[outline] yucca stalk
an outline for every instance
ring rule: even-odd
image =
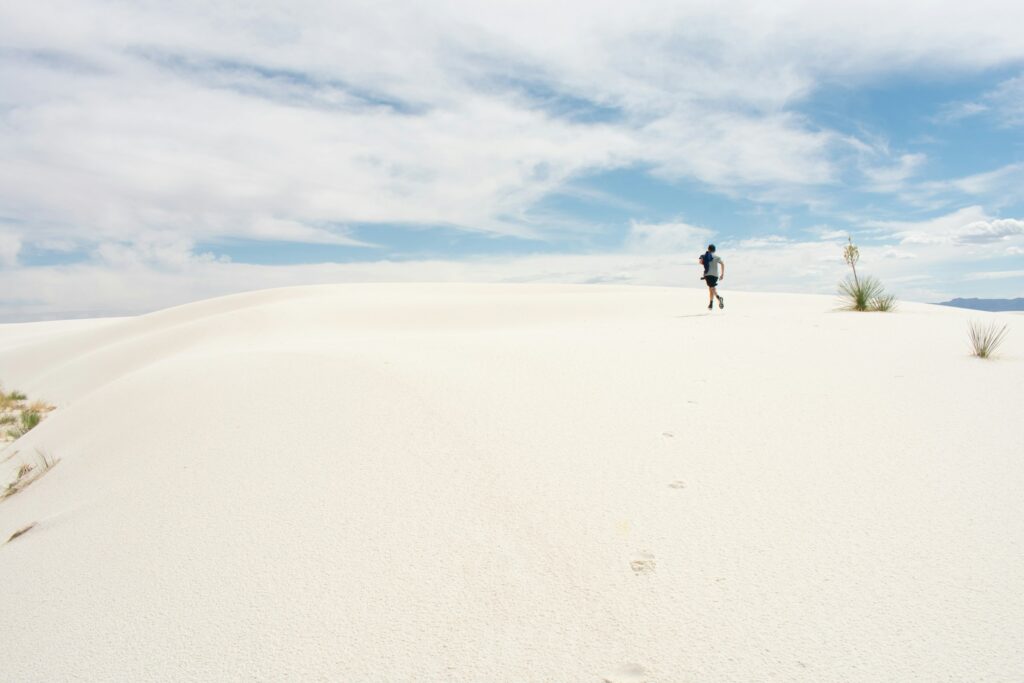
[[[846,262],[851,268],[853,272],[854,282],[857,287],[860,287],[855,266],[859,258],[859,250],[857,246],[852,243],[852,237],[848,236],[848,244],[844,249],[843,255]]]

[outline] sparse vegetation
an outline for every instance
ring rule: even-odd
[[[4,392],[0,387],[0,426],[13,426],[13,428],[0,431],[0,442],[5,441],[16,440],[38,425],[46,414],[52,411],[54,407],[42,401],[37,400],[27,405],[27,396],[19,391]]]
[[[36,526],[36,522],[34,522],[14,532],[9,538],[6,542],[9,543],[17,538],[22,535],[26,533]]]
[[[844,302],[843,306],[844,310],[886,312],[894,310],[896,305],[895,295],[885,294],[884,287],[877,278],[870,276],[861,281],[857,275],[856,264],[859,260],[859,248],[852,243],[852,238],[848,236],[848,245],[844,248],[843,255],[845,262],[851,267],[853,274],[853,280],[846,279],[839,283],[839,292]]]
[[[843,280],[839,285],[839,292],[843,300],[843,306],[844,310],[863,311],[873,311],[886,312],[895,309],[895,296],[884,293],[884,287],[878,279],[872,276],[868,276],[863,280]]]
[[[896,305],[896,300],[894,295],[888,294],[883,294],[873,299],[870,304],[872,310],[880,312],[889,312],[895,309]]]
[[[14,439],[19,438],[38,425],[41,420],[41,415],[37,412],[29,410],[24,410],[20,416],[20,424],[14,429],[8,432],[9,436]]]
[[[1008,331],[1007,325],[998,326],[996,322],[983,323],[972,321],[969,325],[968,333],[974,355],[980,358],[990,358],[1004,339]]]
[[[18,493],[30,484],[43,476],[58,463],[59,459],[54,458],[45,452],[37,449],[35,463],[24,462],[18,467],[15,479],[7,485],[0,493],[0,501]]]

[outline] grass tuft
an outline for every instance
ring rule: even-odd
[[[883,285],[878,279],[872,276],[868,276],[857,280],[847,278],[839,283],[839,293],[843,302],[842,309],[856,311],[877,311],[884,312],[893,310],[895,306],[895,296],[885,294]]]
[[[34,464],[30,463],[22,463],[18,468],[15,479],[0,491],[0,501],[18,493],[30,484],[42,477],[58,463],[59,459],[54,458],[44,451],[36,449],[36,453],[38,462]]]
[[[27,410],[20,414],[20,423],[15,429],[9,430],[8,435],[16,440],[38,425],[41,420],[41,414],[35,411]]]
[[[972,321],[969,325],[968,335],[973,349],[973,355],[985,359],[990,358],[1004,339],[1009,329],[1006,325],[999,327],[996,322],[983,323]]]
[[[54,406],[38,400],[28,403],[26,395],[18,391],[6,392],[0,389],[0,427],[11,427],[10,429],[0,430],[0,441],[16,440],[38,425],[45,416],[54,410]]]
[[[871,310],[881,312],[889,312],[895,309],[896,305],[895,295],[887,294],[885,295],[881,295],[872,299],[869,305]]]

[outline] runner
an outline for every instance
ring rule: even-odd
[[[717,294],[717,286],[720,280],[724,279],[725,269],[724,261],[720,257],[715,254],[716,249],[714,244],[709,244],[707,252],[699,259],[704,268],[704,274],[702,278],[706,283],[709,289],[709,300],[708,309],[713,311],[713,304],[717,297],[720,309],[724,308],[724,298]]]

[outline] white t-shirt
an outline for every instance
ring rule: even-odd
[[[724,261],[719,257],[715,255],[710,263],[709,262],[708,269],[706,275],[708,276],[719,277],[720,272],[719,265],[720,264],[724,265]]]

